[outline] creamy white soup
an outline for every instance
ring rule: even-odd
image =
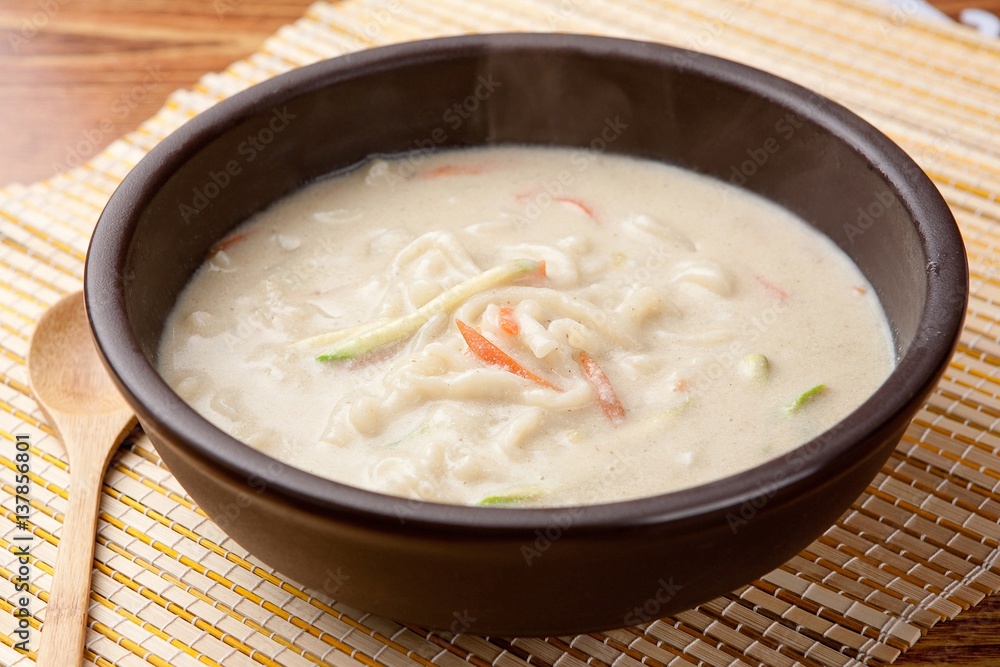
[[[672,166],[632,158],[555,148],[495,147],[372,160],[355,171],[316,182],[258,214],[213,247],[170,315],[159,353],[159,370],[179,395],[218,427],[284,463],[354,486],[409,498],[466,505],[551,506],[605,502],[657,494],[715,480],[772,459],[821,433],[859,405],[888,376],[894,362],[889,330],[873,289],[837,246],[791,213],[743,190]]]

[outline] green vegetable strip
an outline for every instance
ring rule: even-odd
[[[493,495],[485,498],[476,503],[477,506],[490,507],[501,507],[514,505],[531,499],[535,496],[525,495]]]
[[[464,301],[474,295],[523,276],[536,272],[544,274],[544,262],[527,259],[518,259],[497,266],[452,287],[414,311],[401,317],[361,331],[336,344],[317,357],[321,361],[330,361],[352,359],[385,345],[406,338],[414,333],[436,314],[453,310]]]
[[[389,318],[383,318],[378,320],[353,327],[319,335],[299,341],[294,345],[302,347],[310,347],[331,345],[361,333],[367,330],[371,330],[388,322]]]
[[[826,384],[818,384],[805,391],[790,403],[785,406],[785,412],[790,415],[795,413],[809,403],[826,390]]]

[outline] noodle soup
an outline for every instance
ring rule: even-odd
[[[892,339],[875,295],[860,272],[833,243],[791,213],[744,190],[672,166],[625,157],[555,148],[495,147],[372,160],[356,170],[314,183],[257,215],[217,244],[179,300],[167,324],[159,354],[160,372],[177,393],[217,426],[276,459],[343,483],[404,497],[456,504],[523,507],[589,504],[658,494],[718,479],[779,456],[829,428],[874,392],[893,367]]]

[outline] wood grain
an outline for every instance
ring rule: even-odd
[[[310,0],[17,0],[0,0],[0,161],[0,184],[36,181],[97,154],[104,146],[155,113],[172,90],[192,85],[203,73],[220,70],[253,52],[272,32],[302,15]],[[951,622],[940,624],[895,664],[913,667],[948,664],[984,667],[1000,665],[1000,596],[995,596]],[[978,7],[1000,14],[1000,1],[934,0],[934,4],[953,17],[964,7]]]
[[[124,0],[0,0],[0,127],[3,139],[0,184],[37,181],[96,155],[106,145],[154,114],[173,90],[191,85],[205,72],[216,71],[249,54],[282,25],[296,20],[310,3],[306,0],[175,0],[146,0],[139,2]]]
[[[949,16],[957,20],[962,9],[971,8],[982,9],[1000,15],[1000,1],[994,0],[983,0],[978,2],[965,0],[929,0],[931,4]]]
[[[914,667],[929,667],[933,665],[958,665],[970,667],[995,667],[1000,664],[1000,596],[991,596],[975,607],[963,613],[955,620],[939,624],[898,660],[895,665]]]

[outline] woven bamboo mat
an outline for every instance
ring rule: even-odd
[[[87,658],[97,665],[276,665],[459,666],[626,667],[680,665],[852,665],[889,663],[919,639],[922,631],[1000,590],[1000,457],[1000,333],[995,325],[1000,309],[1000,158],[995,137],[1000,136],[1000,48],[959,28],[921,22],[903,10],[879,11],[859,0],[823,0],[805,5],[788,0],[550,0],[368,2],[349,0],[335,5],[315,4],[300,21],[279,31],[257,54],[174,95],[158,115],[87,164],[42,183],[0,189],[0,612],[0,665],[32,665],[34,654],[17,651],[18,609],[28,604],[29,649],[36,649],[66,502],[68,479],[65,457],[29,394],[23,365],[29,337],[39,315],[63,293],[80,288],[85,249],[93,224],[115,185],[146,151],[186,119],[240,89],[294,67],[364,47],[443,34],[515,30],[554,30],[619,35],[686,46],[755,65],[813,88],[852,108],[901,144],[933,176],[962,226],[972,265],[972,300],[960,349],[943,379],[878,477],[837,524],[796,557],[761,580],[680,615],[606,633],[542,639],[492,638],[429,632],[357,611],[280,577],[227,538],[184,493],[143,436],[131,438],[114,460],[105,482],[90,610]],[[16,499],[17,436],[28,436],[30,517],[23,523]],[[21,571],[19,546],[30,545],[30,566]],[[20,591],[25,571],[31,588]]]

